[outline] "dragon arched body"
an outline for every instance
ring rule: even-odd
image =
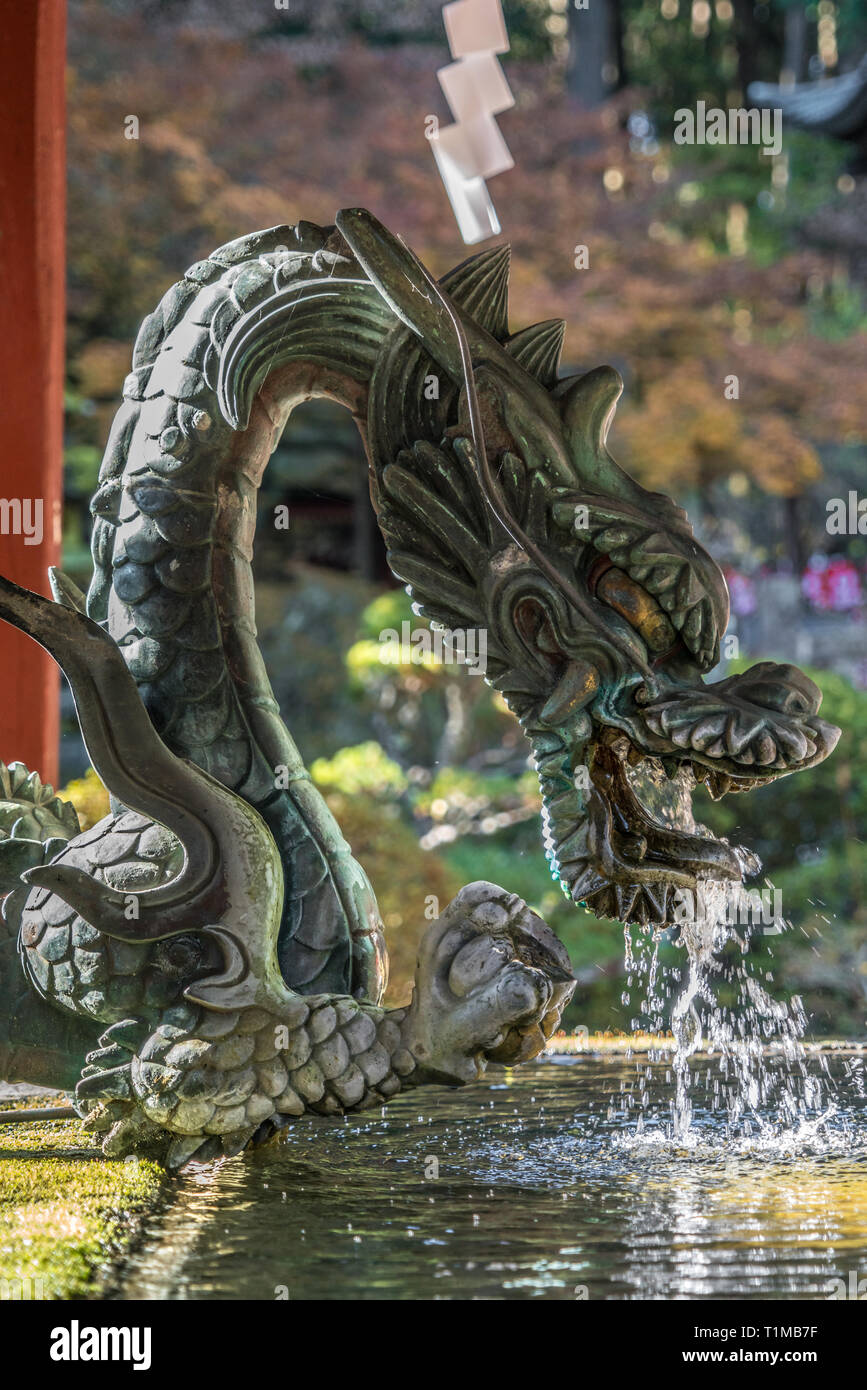
[[[379,1011],[387,966],[374,892],[309,776],[276,704],[256,642],[251,564],[258,483],[294,405],[316,394],[340,400],[354,415],[367,447],[372,498],[394,573],[409,586],[419,612],[450,629],[485,628],[489,676],[528,733],[542,786],[545,851],[565,892],[597,913],[661,925],[671,921],[671,890],[714,877],[740,882],[751,858],[693,825],[686,794],[699,778],[719,796],[819,762],[839,733],[816,716],[821,694],[796,668],[765,663],[740,677],[706,686],[729,615],[724,578],[672,501],[641,489],[608,455],[605,440],[621,385],[611,368],[559,381],[560,321],[508,333],[506,247],[480,253],[436,284],[409,251],[367,212],[342,212],[335,228],[281,226],[231,243],[189,269],[142,326],[94,496],[93,575],[84,618],[68,581],[55,579],[55,608],[2,582],[0,615],[25,628],[57,655],[72,684],[90,756],[114,795],[113,817],[33,869],[6,901],[6,921],[20,925],[24,965],[34,990],[55,1006],[120,1032],[99,1049],[80,1094],[119,1145],[150,1127],[226,1146],[277,1110],[277,1079],[306,1106],[384,1098],[344,1034],[333,1088],[314,1095],[292,1081],[284,1059],[268,1081],[256,1074],[231,1133],[204,1112],[222,1108],[227,1038],[201,1010],[238,1015],[226,1033],[247,1039],[281,1026],[317,1031],[332,1014],[359,1044],[382,1026],[391,1039],[389,1078],[402,1075],[396,1053],[411,1055],[406,1075],[465,1080],[467,1056],[523,1057],[551,1029],[566,996],[563,956],[539,923],[535,962],[509,911],[481,906],[498,928],[474,941],[430,929],[452,966],[430,954],[410,1023]],[[178,1066],[155,1035],[173,1009]],[[472,987],[453,963],[467,949],[482,973]],[[513,998],[502,980],[531,970],[534,985]],[[460,1047],[444,1044],[454,1014],[463,1018]],[[172,1127],[166,1094],[189,1124]],[[498,1006],[477,992],[490,977]]]
[[[378,999],[385,982],[381,930],[374,894],[320,794],[315,790],[274,698],[256,643],[251,566],[257,487],[293,404],[315,394],[334,395],[363,419],[369,382],[381,343],[393,318],[354,260],[338,252],[330,232],[304,223],[241,239],[191,268],[141,327],[121,409],[112,429],[94,502],[94,570],[87,610],[118,642],[153,722],[169,746],[219,779],[260,810],[280,848],[287,887],[279,953],[283,974],[300,990],[355,989]],[[225,417],[241,409],[246,429],[235,430]]]

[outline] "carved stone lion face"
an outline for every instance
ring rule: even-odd
[[[538,1055],[555,1030],[575,987],[567,952],[541,918],[518,897],[491,883],[480,881],[463,888],[422,938],[417,966],[415,991],[407,1019],[409,1042],[420,1068],[433,1080],[456,1084],[481,1077],[489,1061],[513,1065]]]

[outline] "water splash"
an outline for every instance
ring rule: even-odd
[[[825,1056],[809,1056],[803,1041],[808,1022],[799,996],[786,1001],[775,1000],[757,975],[755,961],[749,957],[750,945],[761,925],[754,924],[753,904],[739,884],[705,882],[680,927],[678,944],[685,956],[681,964],[664,966],[660,960],[660,936],[644,937],[637,948],[629,939],[626,960],[629,985],[643,984],[640,1008],[645,1020],[633,1019],[633,1027],[646,1026],[657,1032],[669,1027],[674,1040],[674,1054],[669,1063],[675,1084],[668,1117],[651,1132],[655,1139],[692,1149],[703,1141],[695,1128],[693,1058],[704,1047],[712,1057],[716,1068],[702,1073],[712,1110],[725,1116],[726,1141],[781,1154],[793,1145],[799,1150],[821,1148],[838,1108]],[[637,1133],[643,1136],[649,1119],[646,1086],[641,1093]],[[775,936],[789,926],[776,918],[771,926]]]

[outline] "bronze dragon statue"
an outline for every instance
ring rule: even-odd
[[[152,1150],[172,1166],[235,1152],[307,1110],[324,1113],[381,1102],[422,1080],[460,1084],[493,1060],[514,1063],[538,1053],[574,989],[566,951],[524,903],[489,883],[466,887],[423,936],[412,1005],[382,1010],[387,965],[376,899],[283,724],[256,642],[251,561],[258,483],[294,405],[315,395],[336,398],[352,412],[367,447],[371,495],[395,575],[407,584],[419,613],[450,630],[485,629],[488,678],[524,726],[541,781],[545,849],[553,875],[576,903],[627,923],[672,924],[672,890],[719,879],[740,883],[758,862],[692,821],[689,793],[699,780],[720,797],[817,764],[833,749],[840,732],[817,717],[822,693],[797,667],[767,663],[709,686],[729,616],[725,579],[671,499],[638,486],[609,456],[605,441],[622,383],[611,367],[560,380],[561,320],[508,332],[508,247],[479,253],[436,282],[403,243],[365,210],[342,211],[335,227],[281,226],[232,241],[189,269],[142,325],[92,503],[94,576],[86,600],[63,574],[52,574],[54,604],[0,579],[0,616],[28,632],[54,655],[70,681],[90,758],[112,793],[112,815],[81,835],[73,814],[18,763],[4,771],[0,876],[6,936],[0,947],[0,1074],[76,1088],[76,1105],[111,1153]]]

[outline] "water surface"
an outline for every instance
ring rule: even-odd
[[[280,1141],[217,1168],[201,1169],[178,1179],[176,1201],[151,1224],[128,1271],[121,1297],[153,1299],[335,1299],[825,1299],[867,1292],[867,1106],[862,1055],[809,1058],[809,1068],[827,1065],[837,1093],[824,1118],[809,1114],[782,1132],[759,1115],[734,1135],[718,1102],[718,1063],[692,1057],[692,1122],[686,1139],[671,1140],[668,1120],[674,1090],[669,1059],[650,1064],[646,1057],[588,1057],[536,1063],[453,1092],[428,1088],[400,1096],[387,1108],[352,1117],[303,1119]]]

